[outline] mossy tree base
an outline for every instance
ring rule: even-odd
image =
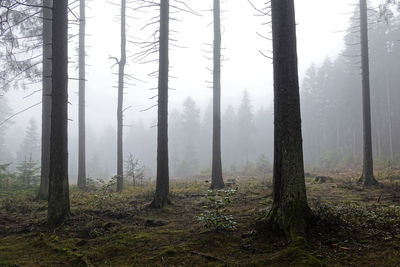
[[[311,210],[307,204],[303,205],[300,204],[288,205],[285,207],[274,204],[268,214],[260,219],[257,223],[257,227],[259,231],[263,233],[276,234],[280,234],[284,235],[293,242],[297,242],[299,238],[306,235],[309,228],[313,221],[314,216]]]
[[[378,186],[379,184],[379,183],[375,178],[373,175],[362,175],[359,179],[357,183],[361,185],[368,186]]]
[[[219,182],[216,182],[211,184],[210,189],[213,190],[217,190],[224,189],[225,186],[223,181]]]
[[[159,197],[155,196],[153,200],[149,206],[149,207],[153,208],[158,209],[162,208],[167,205],[172,204],[172,203],[168,197]]]

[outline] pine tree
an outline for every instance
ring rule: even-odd
[[[50,227],[60,224],[70,216],[69,186],[68,179],[68,143],[67,139],[68,133],[68,0],[58,0],[53,2],[52,37],[52,91],[51,126],[50,149],[50,160],[49,193],[47,221]]]
[[[86,68],[85,64],[86,64],[85,58],[86,54],[85,49],[86,20],[86,9],[85,0],[80,0],[79,40],[79,141],[78,164],[78,179],[77,183],[80,188],[84,188],[86,184],[86,122],[85,95],[86,75],[85,72]]]
[[[213,55],[213,132],[212,155],[212,174],[211,189],[222,189],[224,185],[222,170],[221,147],[221,41],[220,4],[220,0],[213,0],[214,6],[213,10],[214,18],[214,32]]]
[[[181,152],[183,156],[182,162],[181,160],[178,174],[181,176],[189,176],[194,175],[198,168],[198,144],[200,128],[200,110],[189,96],[183,103],[183,110],[181,116],[180,134],[181,138],[181,142],[183,149]]]
[[[274,88],[274,116],[275,122],[273,188],[273,204],[269,214],[259,224],[274,232],[283,231],[289,239],[296,240],[298,235],[304,235],[309,227],[312,214],[307,202],[304,172],[302,144],[299,88],[298,75],[296,30],[294,0],[271,0],[272,24],[273,48]]]
[[[170,6],[169,0],[160,0],[160,14],[159,61],[158,84],[158,104],[157,153],[157,167],[156,190],[152,206],[158,208],[162,207],[169,202],[169,169],[168,146],[168,92],[169,88],[168,84],[169,74],[169,11]]]
[[[43,41],[42,48],[43,49],[42,56],[42,110],[41,141],[41,177],[40,186],[37,198],[41,200],[48,200],[50,164],[50,142],[51,120],[51,96],[52,84],[51,75],[52,39],[52,6],[53,0],[42,0],[43,9],[42,13],[43,17],[43,22],[42,37]]]
[[[254,154],[255,147],[254,140],[255,127],[254,120],[254,114],[253,114],[249,96],[247,90],[244,90],[242,99],[241,103],[238,109],[237,116],[238,149],[239,151],[241,163],[242,164],[252,160],[251,156]]]
[[[6,119],[11,115],[12,111],[8,104],[7,97],[6,99],[3,95],[1,98],[0,96],[0,148],[0,164],[4,164],[9,163],[12,161],[12,157],[6,146],[5,141],[5,135],[8,128],[11,123],[10,121],[5,122]]]
[[[40,180],[40,168],[37,163],[33,160],[32,155],[30,155],[24,159],[21,163],[17,165],[16,170],[17,168],[17,173],[18,179],[21,183],[23,187],[29,187],[38,185]]]
[[[367,0],[360,0],[360,9],[361,51],[362,77],[362,88],[363,110],[363,172],[359,182],[365,185],[375,185],[378,183],[374,177],[373,171],[373,167],[371,123],[371,115],[370,92],[369,54],[368,41],[368,23],[367,4]]]
[[[40,162],[40,144],[37,126],[36,120],[32,117],[29,122],[29,125],[26,131],[25,137],[23,143],[20,148],[17,155],[17,161],[19,162],[23,161],[23,160],[28,157],[32,157],[33,162]]]

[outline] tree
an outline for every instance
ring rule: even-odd
[[[8,190],[11,176],[12,176],[8,170],[8,168],[10,165],[10,163],[6,164],[0,164],[0,191],[3,190]]]
[[[222,121],[222,134],[224,137],[222,140],[222,153],[224,154],[223,161],[225,166],[232,167],[237,161],[238,151],[237,142],[238,144],[237,137],[237,114],[231,104],[226,109],[223,116]]]
[[[119,67],[118,90],[118,96],[117,119],[117,172],[117,191],[120,192],[123,190],[123,128],[123,105],[124,83],[124,74],[126,62],[126,0],[122,0],[121,3],[121,57],[118,63]]]
[[[20,164],[18,164],[16,168],[17,170],[18,178],[24,187],[28,187],[37,185],[40,179],[40,167],[38,167],[36,162],[33,160],[31,155],[29,155],[29,159],[27,156]]]
[[[214,34],[213,57],[213,132],[212,155],[212,174],[211,189],[222,189],[224,186],[222,171],[221,148],[221,36],[220,13],[220,0],[214,0],[214,6],[213,10],[214,18]]]
[[[68,0],[58,0],[53,2],[52,29],[52,100],[50,149],[50,164],[49,187],[48,212],[47,221],[50,226],[54,226],[59,224],[69,217],[70,213],[68,174],[68,139],[67,141],[68,131]]]
[[[361,42],[362,86],[363,112],[363,172],[359,182],[365,185],[376,185],[378,182],[375,180],[373,172],[372,142],[371,131],[371,115],[370,92],[369,64],[368,39],[368,25],[367,4],[367,0],[360,0],[360,22],[361,38]]]
[[[85,54],[85,29],[86,25],[85,6],[85,0],[80,0],[80,5],[79,28],[79,141],[78,164],[78,179],[77,183],[80,188],[84,188],[86,184],[86,146],[85,105]]]
[[[5,135],[7,130],[10,123],[10,121],[4,121],[11,115],[12,111],[10,107],[9,107],[7,103],[7,99],[3,96],[1,97],[0,98],[0,164],[6,164],[11,163],[12,159],[11,155],[8,150],[5,143]]]
[[[125,162],[125,173],[126,179],[131,178],[133,183],[133,186],[136,186],[138,182],[143,183],[144,175],[144,166],[141,166],[139,160],[130,153],[129,152],[128,158]]]
[[[20,1],[12,0],[0,1],[1,8],[0,11],[0,36],[2,47],[0,54],[2,65],[0,72],[0,81],[1,89],[7,90],[10,87],[19,88],[25,88],[27,81],[36,83],[41,75],[40,68],[41,58],[37,55],[37,51],[41,46],[41,22],[42,18],[38,15],[40,12],[40,0],[30,0],[28,4]]]
[[[39,137],[37,131],[37,124],[35,119],[31,118],[29,122],[29,125],[26,131],[25,137],[23,142],[17,155],[17,161],[21,162],[22,161],[28,157],[26,156],[30,156],[34,162],[39,162],[40,158],[40,144]]]
[[[294,0],[271,0],[273,47],[274,91],[274,116],[275,121],[274,140],[274,156],[273,187],[273,206],[263,221],[267,224],[261,224],[272,230],[279,230],[284,232],[288,238],[295,239],[297,235],[301,235],[305,233],[309,225],[312,214],[307,202],[304,173],[302,142],[299,89],[297,55],[296,32]]]
[[[51,73],[52,41],[52,5],[52,0],[42,0],[43,10],[43,23],[42,36],[43,42],[42,47],[43,51],[42,56],[42,125],[41,130],[42,134],[41,141],[41,175],[40,186],[37,198],[43,200],[48,200],[50,164],[50,142],[51,120],[51,90],[52,86]]]
[[[189,97],[183,102],[183,111],[180,117],[179,134],[181,144],[183,149],[179,152],[183,155],[183,159],[180,162],[178,170],[178,176],[189,176],[194,175],[197,170],[198,172],[198,160],[197,156],[199,147],[198,144],[200,128],[200,109],[198,109],[195,102]]]
[[[159,61],[158,84],[158,113],[157,162],[157,167],[156,190],[152,206],[160,208],[169,202],[168,196],[169,194],[169,172],[168,149],[168,95],[169,51],[169,0],[160,0],[160,19],[159,42]]]
[[[240,155],[241,164],[250,161],[250,157],[254,151],[254,139],[253,141],[255,129],[254,120],[254,116],[252,112],[252,108],[247,90],[244,90],[242,99],[241,103],[238,109],[237,118],[238,147],[238,151]]]

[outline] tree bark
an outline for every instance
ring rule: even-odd
[[[224,184],[222,171],[221,152],[221,37],[220,14],[220,0],[214,0],[214,7],[213,11],[214,15],[214,37],[213,54],[214,52],[213,61],[214,66],[213,69],[213,134],[212,157],[212,176],[211,189],[220,189],[224,188]]]
[[[52,90],[51,125],[50,148],[50,164],[49,187],[49,195],[47,221],[50,226],[58,225],[70,216],[69,188],[68,179],[68,142],[67,138],[68,128],[68,0],[58,0],[53,2],[52,37]]]
[[[85,8],[85,0],[80,0],[80,13],[79,36],[79,142],[78,165],[78,181],[77,183],[80,188],[85,188],[86,184],[86,147],[85,114],[85,51],[85,29],[86,25]]]
[[[43,27],[42,31],[43,45],[42,89],[42,116],[41,159],[41,177],[40,186],[37,198],[41,200],[48,200],[49,184],[50,160],[50,148],[51,102],[51,89],[52,85],[51,76],[52,36],[52,13],[51,9],[52,5],[52,0],[42,0],[43,10]]]
[[[373,169],[373,165],[371,127],[371,115],[370,92],[369,62],[368,39],[368,28],[367,5],[367,0],[360,0],[360,19],[361,41],[362,86],[363,110],[363,172],[359,182],[365,185],[375,185],[379,183],[374,179]]]
[[[121,0],[121,57],[119,63],[118,95],[117,120],[117,183],[117,192],[121,192],[123,189],[123,104],[124,84],[124,80],[126,60],[126,0]]]
[[[273,183],[273,205],[265,220],[268,230],[284,232],[288,238],[295,239],[297,235],[304,235],[309,226],[312,214],[307,202],[304,173],[302,141],[299,88],[297,55],[296,34],[294,0],[271,0],[272,16],[273,52],[274,84],[274,160]]]
[[[159,59],[158,95],[158,126],[157,149],[157,167],[156,190],[152,206],[158,208],[162,207],[169,202],[168,196],[169,194],[169,173],[168,150],[168,92],[169,58],[169,0],[160,0],[160,16]]]

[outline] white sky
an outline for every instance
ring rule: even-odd
[[[257,51],[261,50],[265,53],[271,49],[271,42],[259,37],[256,32],[268,35],[271,27],[262,25],[268,18],[254,16],[255,12],[247,0],[225,0],[221,8],[225,10],[223,17],[223,54],[228,60],[223,64],[222,75],[222,102],[223,108],[229,104],[238,105],[244,89],[248,90],[254,107],[269,107],[272,103],[272,62]],[[97,126],[102,131],[107,125],[116,125],[116,111],[117,89],[112,87],[116,85],[117,76],[110,74],[117,71],[117,66],[111,71],[111,65],[115,63],[108,56],[119,57],[119,41],[118,8],[110,4],[105,0],[90,1],[88,12],[87,31],[88,58],[87,77],[87,127]],[[182,22],[173,22],[171,28],[180,32],[174,38],[178,39],[178,44],[189,48],[177,48],[171,47],[170,62],[172,73],[178,79],[172,79],[169,85],[176,90],[170,92],[170,108],[180,108],[185,98],[190,96],[204,109],[211,100],[212,92],[205,80],[211,81],[212,77],[205,67],[212,67],[212,61],[205,58],[206,53],[201,50],[210,50],[204,43],[211,43],[213,35],[211,12],[201,12],[202,17],[190,15],[179,15]],[[296,0],[296,7],[299,67],[300,77],[312,62],[319,63],[327,56],[334,58],[343,46],[343,33],[337,31],[345,30],[356,0]],[[157,69],[155,64],[142,65],[131,62],[126,72],[149,83],[137,82],[137,86],[127,86],[125,97],[125,107],[132,106],[125,114],[125,121],[127,125],[133,120],[144,120],[150,124],[155,122],[155,109],[145,112],[138,112],[155,104],[155,100],[148,99],[156,93],[147,89],[156,86],[156,80],[147,78],[148,73]],[[18,91],[6,93],[15,112],[40,101],[40,93],[26,99],[21,98],[30,93]],[[11,131],[15,133],[14,138],[21,138],[27,121],[32,115],[40,119],[40,105],[34,109],[13,119],[16,124]],[[77,81],[70,81],[70,130],[77,132]],[[146,38],[153,29],[138,31],[147,22],[142,19],[129,21],[129,35]],[[186,0],[193,9],[200,11],[211,8],[212,0]],[[129,43],[128,48],[132,54],[139,50]],[[76,48],[71,43],[70,56],[74,57]],[[78,77],[72,67],[69,77]],[[253,0],[254,4],[262,6],[263,1]],[[147,17],[153,14],[141,15],[129,14],[129,15]],[[376,0],[372,3],[377,6],[381,0]],[[76,26],[72,26],[71,32],[76,32]]]

